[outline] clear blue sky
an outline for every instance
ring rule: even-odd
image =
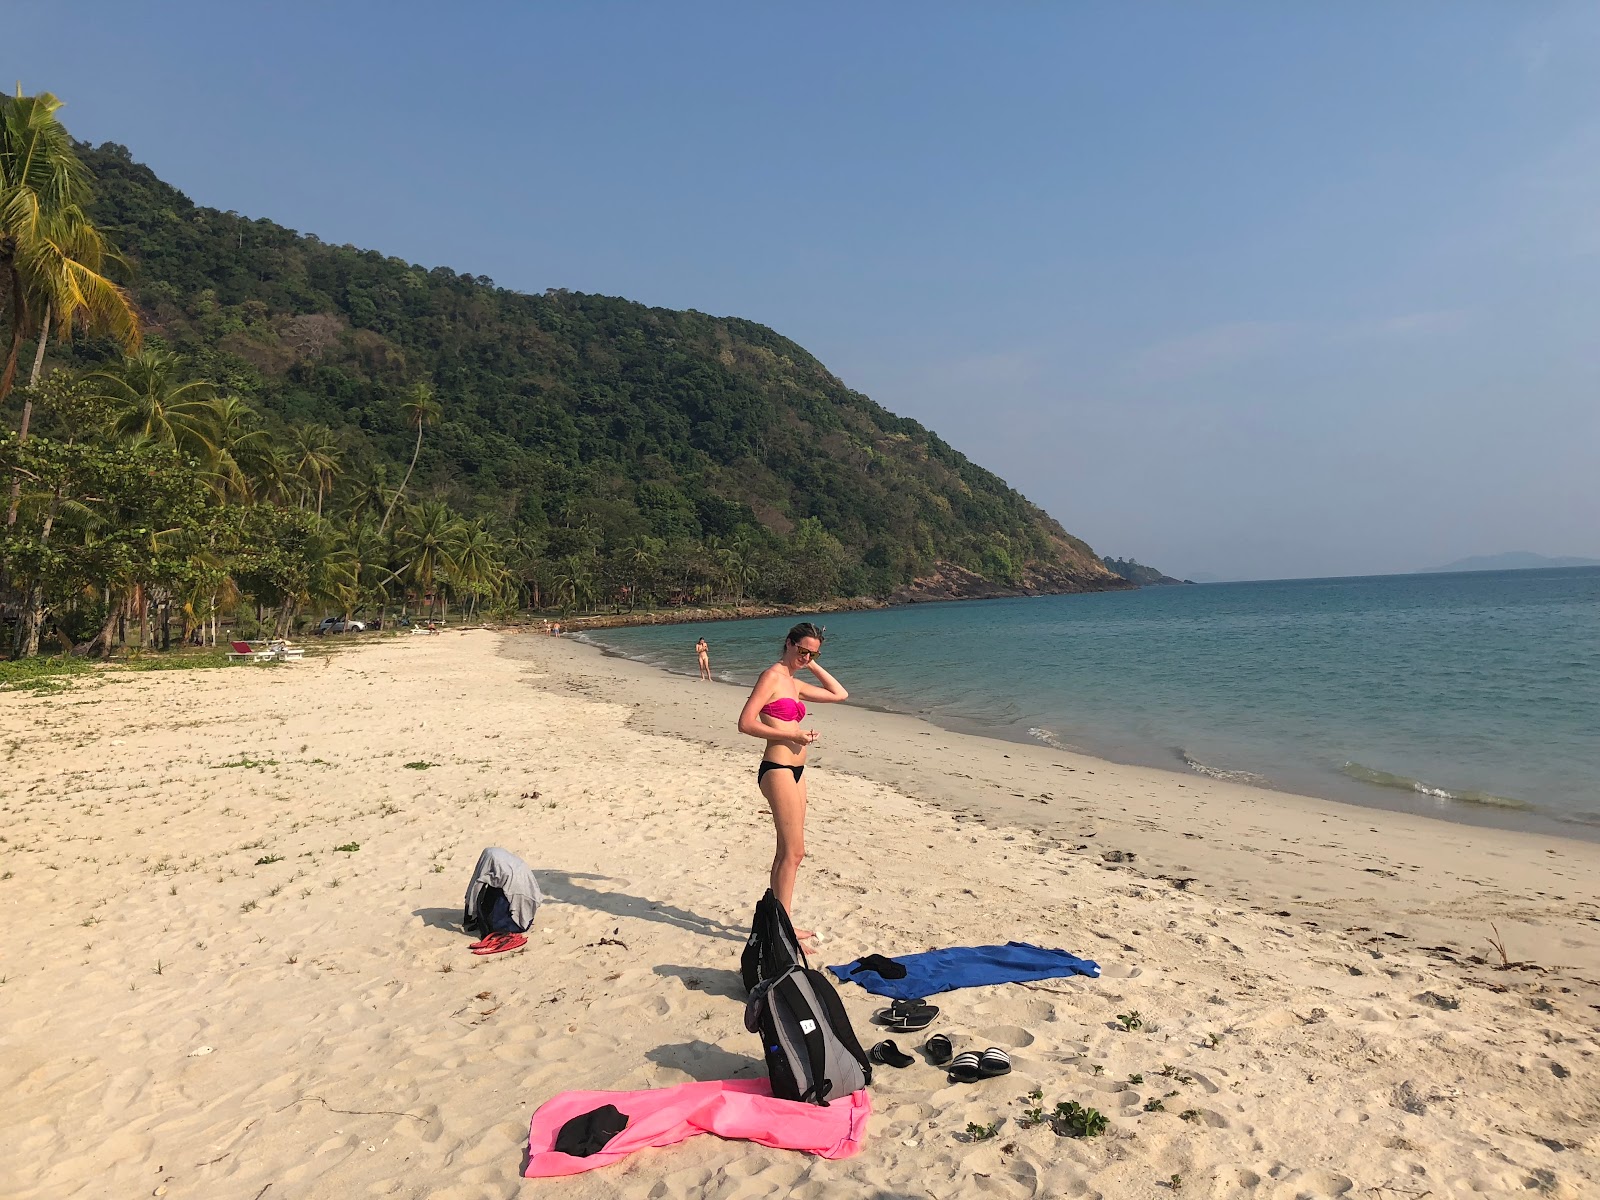
[[[531,291],[557,286],[760,320],[807,346],[850,385],[935,429],[1107,553],[1134,556],[1176,573],[1244,577],[1389,572],[1510,548],[1600,557],[1600,6],[1532,3],[1128,4],[221,4],[10,1],[0,51],[6,83],[59,94],[77,136],[120,142],[197,201]]]

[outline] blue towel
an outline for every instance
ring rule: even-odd
[[[1002,945],[945,948],[893,959],[907,969],[904,979],[889,980],[855,963],[827,968],[842,982],[855,982],[870,992],[895,999],[916,999],[959,988],[1060,977],[1077,974],[1099,977],[1100,969],[1096,963],[1064,952],[1015,941]]]

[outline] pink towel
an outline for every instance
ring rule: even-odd
[[[530,1178],[576,1174],[610,1164],[638,1150],[671,1145],[701,1133],[712,1133],[724,1138],[750,1140],[771,1147],[806,1151],[831,1159],[849,1157],[860,1151],[871,1109],[864,1089],[823,1106],[773,1098],[768,1079],[689,1083],[667,1088],[628,1092],[574,1091],[561,1093],[542,1104],[532,1117],[529,1142],[529,1161],[523,1176]],[[627,1127],[593,1155],[579,1158],[553,1150],[557,1134],[566,1121],[609,1103],[629,1118]]]

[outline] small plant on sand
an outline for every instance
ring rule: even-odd
[[[1092,1071],[1095,1076],[1103,1075],[1104,1071],[1104,1066],[1098,1063],[1092,1065]]]
[[[260,866],[263,865],[270,865],[284,860],[282,855],[270,855],[270,854],[257,859],[254,865]]]
[[[298,963],[298,956],[291,955],[286,960],[286,965],[294,965]]]
[[[1056,1105],[1051,1121],[1053,1131],[1060,1136],[1087,1138],[1097,1136],[1105,1131],[1108,1123],[1107,1118],[1097,1109],[1083,1107],[1072,1101],[1064,1101]]]
[[[172,884],[169,888],[169,895],[174,896],[178,894],[178,889],[176,884]]]
[[[443,873],[445,869],[442,864],[435,864],[432,869],[432,873]]]
[[[1043,1093],[1036,1087],[1027,1093],[1025,1098],[1030,1106],[1024,1110],[1019,1122],[1022,1128],[1031,1128],[1045,1123],[1049,1118],[1042,1107]]]
[[[353,853],[359,851],[360,847],[359,843],[353,841],[334,847],[335,852]]]
[[[1221,1038],[1219,1034],[1213,1032],[1207,1035],[1207,1039],[1206,1044],[1208,1048],[1215,1048],[1221,1043]]]
[[[163,974],[163,962],[159,959],[154,969],[154,973],[159,976]]]
[[[1503,970],[1510,968],[1510,961],[1505,947],[1504,940],[1499,931],[1497,925],[1491,922],[1491,928],[1496,936],[1487,939],[1490,947],[1496,951],[1500,961],[1499,967]]]
[[[240,909],[241,913],[247,913],[254,910],[258,907],[258,902],[254,900],[250,900],[241,904]]]
[[[330,889],[335,889],[342,885],[338,878],[332,878],[327,885]]]
[[[1166,1186],[1173,1192],[1181,1191],[1183,1186],[1183,1182],[1181,1174],[1177,1173],[1173,1173],[1166,1182]]]
[[[1179,1113],[1179,1118],[1187,1122],[1199,1121],[1201,1115],[1199,1110],[1194,1108],[1188,1108]]]
[[[1135,1073],[1130,1075],[1128,1081],[1130,1085],[1138,1086],[1144,1082],[1144,1076],[1140,1073]]]
[[[996,1136],[1000,1124],[998,1120],[987,1125],[981,1125],[975,1122],[969,1122],[966,1127],[965,1132],[967,1138],[972,1141],[988,1140]]]
[[[307,898],[312,894],[313,889],[309,887],[301,888],[300,896],[302,899]]]
[[[406,769],[419,770],[426,770],[441,764],[421,760],[405,763],[404,766]]]
[[[1127,1013],[1116,1014],[1116,1019],[1124,1031],[1134,1031],[1142,1028],[1144,1023],[1138,1010],[1132,1010]]]
[[[283,885],[281,883],[269,890],[268,895],[269,898],[277,896],[282,891]]]
[[[449,963],[444,963],[439,969],[441,973],[449,973],[453,972],[453,964]]]
[[[1165,1106],[1163,1100],[1158,1098],[1152,1098],[1145,1103],[1143,1107],[1143,1111],[1148,1112],[1153,1112],[1164,1111]]]

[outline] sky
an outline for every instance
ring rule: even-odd
[[[1388,573],[1509,549],[1600,558],[1600,5],[1534,3],[916,3],[768,5],[697,3],[207,3],[8,0],[0,51],[6,85],[56,92],[76,137],[121,143],[195,201],[533,292],[558,287],[759,320],[807,347],[848,385],[929,426],[1106,554],[1130,556],[1182,576],[1249,578]]]

